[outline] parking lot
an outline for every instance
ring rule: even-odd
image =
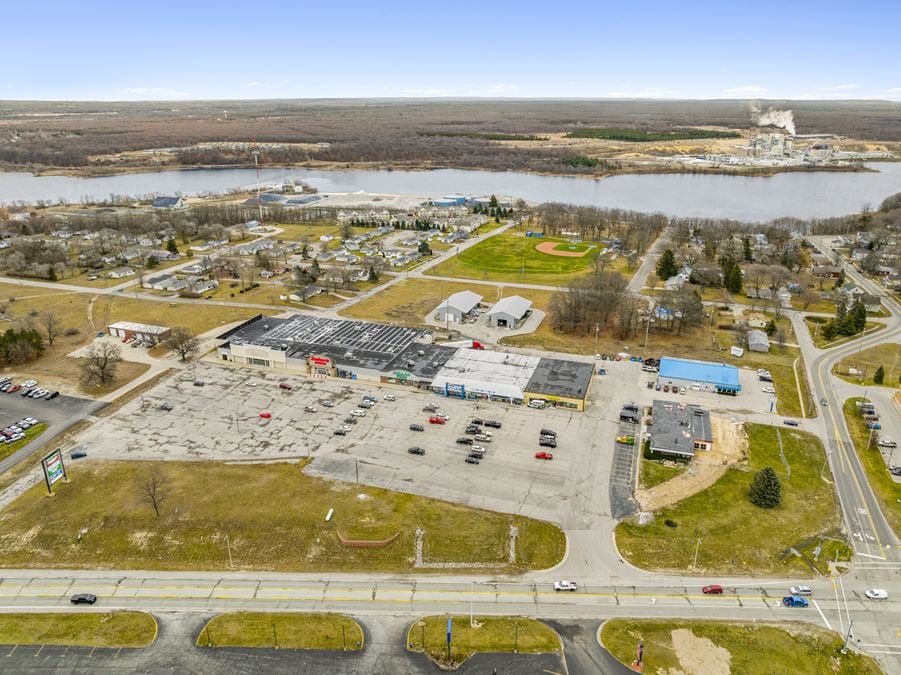
[[[606,376],[596,376],[586,413],[534,409],[445,398],[426,392],[359,381],[324,380],[201,361],[195,374],[206,386],[193,386],[194,369],[184,370],[124,406],[114,417],[104,418],[74,441],[92,458],[169,459],[173,460],[286,461],[312,456],[311,474],[419,494],[474,506],[547,519],[573,529],[591,528],[611,517],[610,475],[615,472],[635,473],[613,457],[620,405],[630,400],[644,406],[663,393],[644,387],[651,374],[641,372],[638,363],[608,363]],[[751,394],[732,397],[693,391],[677,397],[714,408],[730,407],[740,413],[750,404],[763,406],[755,373],[742,371],[742,383]],[[479,465],[464,463],[470,446],[455,443],[473,417],[500,421],[490,443],[476,441],[487,450]],[[342,437],[333,434],[368,393],[379,401]],[[423,407],[432,402],[450,418],[445,425],[431,424]],[[558,434],[558,445],[554,449],[539,447],[539,429],[550,428]],[[536,451],[552,451],[553,460],[535,459]],[[413,446],[425,448],[425,455],[412,455],[406,451]],[[424,432],[411,431],[410,423],[422,424]],[[396,401],[383,400],[386,393],[396,395]],[[164,402],[172,407],[171,412],[159,408]],[[334,407],[324,407],[323,401],[333,401]],[[305,406],[313,406],[317,412],[305,412]]]

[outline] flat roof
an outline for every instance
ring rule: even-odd
[[[531,378],[526,387],[527,392],[553,396],[582,399],[587,395],[594,369],[594,365],[590,363],[547,358],[541,358],[535,369]]]
[[[530,309],[532,302],[527,299],[517,295],[501,298],[488,312],[489,316],[501,313],[505,313],[519,319]]]
[[[433,388],[441,388],[451,385],[463,386],[464,391],[522,399],[524,390],[540,361],[538,357],[510,353],[471,349],[463,347],[458,349],[456,353],[439,372],[432,383]]]
[[[245,344],[258,345],[285,351],[288,358],[304,359],[313,354],[328,356],[338,364],[382,371],[391,370],[396,362],[406,354],[406,360],[411,360],[407,351],[412,345],[416,345],[414,352],[425,351],[430,335],[429,331],[400,326],[370,322],[338,319],[298,314],[286,319],[260,316],[220,336],[236,345]]]
[[[709,412],[696,405],[680,403],[672,401],[654,400],[652,411],[651,439],[650,444],[652,450],[690,457],[694,455],[694,441],[702,441],[712,443],[713,439]]]
[[[722,363],[718,363],[669,357],[664,357],[660,359],[659,378],[672,378],[712,384],[737,391],[742,390],[739,381],[739,372],[737,367]]]
[[[112,329],[129,330],[135,332],[140,332],[150,334],[156,334],[165,332],[169,330],[169,327],[154,325],[125,321],[121,321],[111,324],[109,324],[108,329]]]

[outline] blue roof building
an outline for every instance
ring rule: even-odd
[[[658,378],[660,382],[667,384],[676,384],[680,386],[701,385],[703,389],[725,393],[735,394],[741,391],[738,368],[727,364],[667,357],[663,357],[660,361]]]

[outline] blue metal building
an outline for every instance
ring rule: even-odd
[[[726,364],[667,357],[663,357],[660,361],[658,380],[661,384],[666,384],[684,387],[699,387],[704,390],[733,395],[741,391],[738,367]]]

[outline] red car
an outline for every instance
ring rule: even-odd
[[[446,420],[440,417],[433,416],[429,418],[429,423],[434,424],[440,424],[442,425],[446,423]]]
[[[11,394],[16,392],[20,390],[22,388],[20,384],[15,384],[9,389],[7,393]]]
[[[703,593],[709,595],[718,595],[723,594],[723,586],[716,584],[711,584],[703,587],[702,590]]]
[[[292,386],[290,383],[284,382],[279,383],[279,388],[285,390],[292,390]]]
[[[553,454],[545,451],[535,452],[535,458],[545,460],[553,460]]]
[[[265,419],[270,419],[272,416],[270,412],[266,411],[262,411],[261,413],[260,411],[259,417]]]

